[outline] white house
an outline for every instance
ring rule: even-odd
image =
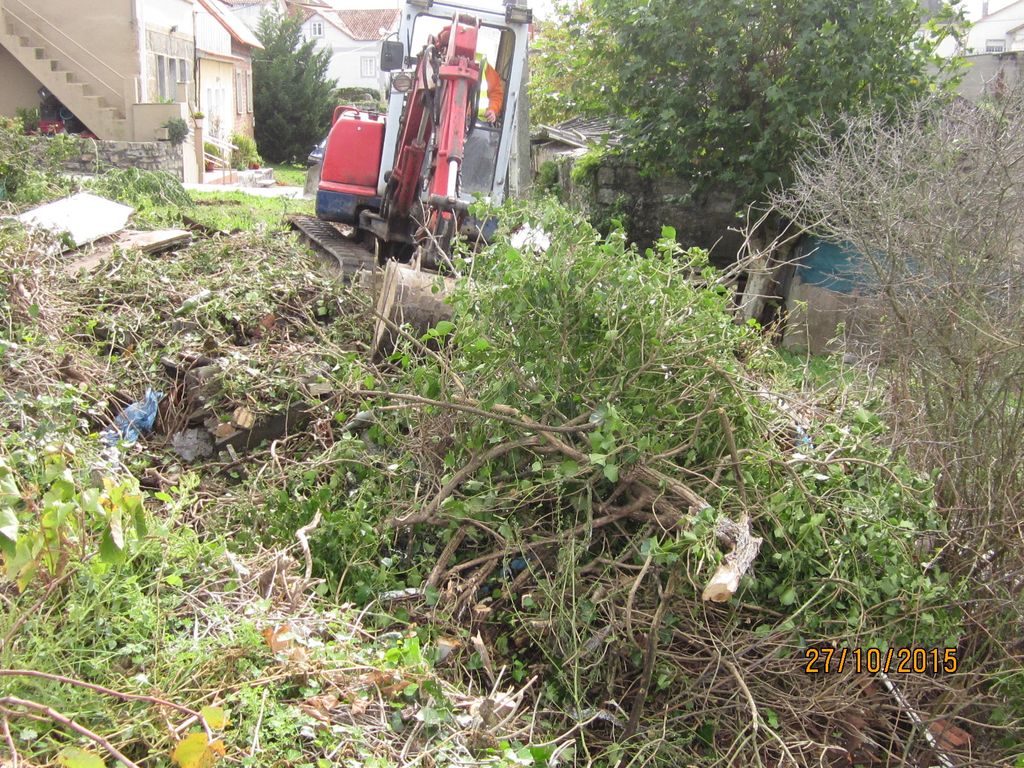
[[[356,82],[355,75],[358,67],[359,85],[366,87],[376,87],[381,88],[385,86],[384,74],[379,71],[380,42],[397,29],[401,12],[396,8],[390,9],[373,9],[341,10],[337,12],[343,26],[348,32],[351,42],[348,46],[335,49],[332,67],[345,73],[346,81]]]
[[[297,14],[302,20],[303,39],[315,41],[319,50],[329,50],[332,56],[327,76],[337,81],[339,87],[359,87],[379,90],[386,84],[378,68],[381,40],[397,28],[400,13],[398,0],[223,0],[234,15],[252,29],[258,29],[260,18],[264,13]]]
[[[938,54],[947,57],[958,55],[964,56],[966,67],[958,87],[958,95],[973,101],[1012,88],[1024,80],[1024,56],[1018,62],[1018,53],[1024,51],[1024,0],[964,0],[955,7],[963,13],[966,23],[960,31],[959,40],[945,39],[939,47]],[[937,2],[930,0],[929,10],[935,13]]]
[[[379,69],[380,41],[397,28],[400,12],[397,8],[385,8],[336,11],[328,8],[308,6],[303,9],[304,20],[302,27],[304,39],[316,41],[318,48],[330,50],[332,54],[328,77],[336,79],[338,87],[360,87],[380,90],[383,86],[383,77]]]
[[[969,27],[963,35],[959,47],[953,39],[946,39],[939,48],[939,53],[945,57],[960,54],[969,56],[983,54],[995,54],[1024,49],[1024,3],[1019,0],[964,0],[956,7],[962,10]]]
[[[988,7],[983,8],[986,12],[977,20],[968,32],[963,52],[969,55],[986,53],[993,54],[1024,50],[1024,0],[1017,1],[993,11]]]

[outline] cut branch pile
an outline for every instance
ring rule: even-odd
[[[687,761],[715,756],[708,764],[839,764],[859,749],[875,761],[934,748],[901,716],[899,706],[858,719],[863,677],[806,676],[803,648],[813,644],[876,645],[939,642],[915,617],[924,611],[948,629],[941,593],[929,588],[919,536],[935,527],[922,481],[872,441],[870,429],[805,398],[792,398],[772,381],[780,363],[755,332],[732,321],[727,298],[698,252],[684,253],[668,240],[641,257],[614,236],[604,242],[566,213],[555,211],[530,218],[551,233],[552,248],[542,255],[519,251],[502,241],[474,260],[470,278],[445,287],[454,314],[426,336],[442,343],[438,353],[399,337],[386,387],[349,389],[341,398],[354,410],[375,413],[373,439],[389,475],[378,500],[411,564],[411,589],[425,573],[421,612],[479,633],[487,664],[519,666],[550,681],[544,702],[570,714],[578,749],[625,742],[641,763],[649,750]],[[927,684],[906,680],[906,688],[928,699]],[[948,703],[931,714],[949,716]]]
[[[182,597],[181,618],[200,641],[232,635],[239,614],[270,600],[267,642],[284,666],[272,680],[317,679],[326,689],[301,701],[301,711],[324,726],[359,729],[397,764],[428,757],[432,744],[444,743],[455,763],[491,758],[507,741],[531,746],[530,759],[591,761],[605,749],[622,764],[817,765],[942,760],[977,749],[957,711],[957,677],[893,676],[889,687],[862,674],[804,674],[808,649],[944,644],[958,621],[949,590],[931,564],[943,538],[920,479],[874,440],[880,427],[855,400],[833,409],[777,385],[783,365],[753,329],[733,322],[729,296],[701,252],[684,252],[669,238],[644,256],[626,247],[619,234],[604,240],[562,208],[506,213],[506,228],[525,219],[551,236],[546,253],[513,248],[504,234],[444,287],[452,316],[428,330],[398,327],[401,312],[372,313],[373,302],[305,269],[308,257],[276,239],[216,236],[169,256],[112,253],[89,279],[64,274],[57,264],[13,263],[4,320],[11,327],[29,325],[62,344],[7,348],[0,364],[12,390],[45,399],[73,389],[94,430],[150,385],[169,389],[154,435],[140,449],[166,498],[183,473],[173,437],[194,430],[212,431],[214,457],[195,466],[206,476],[188,514],[243,541],[286,541],[295,556],[276,553],[256,574],[235,567],[236,590],[203,588]],[[410,613],[416,626],[401,623],[404,673],[330,674],[309,644],[296,643],[320,578],[343,600]],[[18,397],[0,399],[0,418],[10,429],[37,430],[43,420]],[[298,407],[308,416],[306,434],[256,437],[263,418],[292,417]],[[428,638],[447,681],[437,682],[418,651],[420,634]],[[374,321],[394,352],[373,364]],[[250,757],[258,752],[264,703],[250,701],[255,724]],[[310,620],[317,641],[329,640],[324,624]],[[229,652],[208,662],[234,670]],[[243,699],[244,685],[232,676],[231,693]],[[440,722],[435,703],[450,703]]]

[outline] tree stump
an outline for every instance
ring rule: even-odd
[[[438,275],[409,268],[390,260],[383,271],[374,273],[373,279],[376,296],[374,332],[372,346],[373,360],[383,359],[394,350],[400,334],[394,329],[406,324],[410,327],[410,332],[418,338],[442,320],[451,320],[452,308],[443,301],[455,285],[453,278],[443,278],[443,288],[438,281]]]

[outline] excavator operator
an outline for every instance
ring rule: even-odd
[[[475,116],[483,129],[471,131],[465,141],[464,154],[459,176],[459,187],[462,192],[487,194],[492,188],[501,134],[497,126],[505,104],[505,85],[499,73],[487,60],[484,54],[478,51],[475,58],[480,66],[479,97]],[[451,28],[447,26],[438,37],[438,44],[445,47],[448,43]]]
[[[504,105],[505,87],[499,72],[488,62],[484,52],[476,51],[476,59],[480,67],[480,78],[478,116],[479,120],[493,125],[498,121]],[[451,27],[445,27],[438,36],[438,45],[447,46],[450,37]]]
[[[479,112],[480,119],[491,124],[495,124],[500,116],[504,103],[505,90],[502,78],[494,67],[487,61],[485,55],[481,52],[477,52],[476,57],[481,69]]]

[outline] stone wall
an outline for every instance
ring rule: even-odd
[[[644,178],[633,163],[621,157],[603,157],[596,162],[586,155],[545,153],[542,148],[535,158],[537,166],[549,159],[558,166],[558,184],[566,201],[587,212],[591,221],[600,229],[605,229],[612,219],[623,221],[628,237],[644,248],[660,238],[663,225],[673,227],[681,244],[687,247],[698,246],[710,250],[712,263],[724,267],[734,261],[743,242],[742,236],[731,229],[741,227],[735,212],[741,207],[736,193],[726,188],[711,189],[693,198],[691,183],[679,178]]]
[[[550,144],[533,147],[533,159],[537,182],[552,185],[566,203],[585,212],[598,230],[606,231],[614,218],[623,222],[628,238],[644,248],[660,238],[663,225],[675,228],[678,241],[685,247],[698,246],[710,250],[712,263],[719,268],[733,264],[745,239],[736,230],[742,229],[743,221],[735,215],[743,208],[736,193],[724,188],[712,189],[691,200],[691,185],[679,178],[644,178],[627,159],[597,155]],[[780,285],[764,285],[768,296],[781,295],[783,347],[819,354],[857,350],[875,335],[875,307],[860,284],[862,276],[855,268],[856,257],[842,249],[807,237],[792,256],[797,266]],[[557,179],[552,179],[552,168],[557,168]],[[756,319],[766,322],[759,311]]]
[[[183,154],[182,146],[174,146],[165,141],[143,142],[118,142],[87,139],[75,139],[76,151],[61,164],[67,172],[94,174],[112,168],[134,168],[153,171],[166,171],[179,180],[184,180]],[[44,142],[49,140],[41,138],[36,141]]]

